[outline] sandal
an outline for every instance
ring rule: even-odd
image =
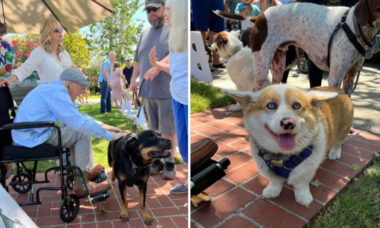
[[[90,181],[98,175],[103,171],[104,171],[104,167],[101,165],[99,164],[97,165],[91,169],[87,171],[87,177],[89,181]]]

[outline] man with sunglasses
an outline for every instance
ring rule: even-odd
[[[143,106],[145,115],[150,129],[159,131],[163,136],[172,140],[172,155],[176,149],[177,145],[170,89],[170,85],[171,76],[161,70],[153,80],[142,83],[145,73],[152,68],[149,57],[150,50],[154,47],[156,48],[156,56],[159,61],[168,56],[169,52],[168,40],[169,36],[169,27],[164,24],[164,10],[165,0],[145,0],[145,7],[148,20],[151,26],[143,31],[140,37],[135,56],[135,64],[131,79],[130,90],[135,93],[137,88],[136,80],[139,75],[140,89],[140,96],[144,97]],[[163,168],[163,178],[168,179],[175,179],[175,174],[174,157],[166,158],[165,164],[158,160],[151,166],[151,175],[158,174]]]

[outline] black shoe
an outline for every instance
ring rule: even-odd
[[[163,178],[168,180],[172,180],[174,179],[176,175],[176,171],[174,162],[165,162],[163,174]]]
[[[159,172],[160,174],[161,169],[162,171],[164,166],[163,161],[162,163],[160,159],[156,159],[153,163],[153,164],[150,165],[150,175],[153,176],[158,174]]]

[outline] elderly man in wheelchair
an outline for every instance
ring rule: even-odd
[[[42,83],[26,95],[19,107],[17,115],[13,121],[12,128],[5,125],[1,130],[11,130],[13,142],[12,146],[5,146],[0,153],[0,165],[4,160],[20,162],[20,158],[14,159],[13,155],[14,151],[7,150],[7,148],[30,148],[33,154],[33,148],[37,148],[41,145],[53,146],[59,150],[62,148],[69,148],[71,159],[66,158],[67,165],[63,160],[62,151],[59,152],[60,166],[55,169],[61,172],[61,185],[62,194],[63,201],[61,207],[61,219],[68,223],[74,219],[79,209],[79,202],[78,198],[95,195],[99,193],[106,193],[110,186],[108,182],[102,166],[98,165],[93,168],[94,162],[91,145],[91,136],[111,141],[116,139],[124,135],[119,128],[101,123],[86,115],[79,113],[78,109],[73,102],[77,96],[81,94],[84,86],[88,86],[86,79],[79,71],[71,68],[62,72],[59,80],[46,83]],[[54,125],[44,124],[35,128],[31,125],[26,129],[17,126],[19,124],[40,122],[47,123],[46,120],[55,123],[59,121],[61,125],[58,127]],[[71,178],[74,191],[69,195],[66,191],[66,187],[67,180],[63,179],[64,174],[67,179]],[[67,196],[75,199],[63,202]],[[74,212],[70,211],[76,204],[78,208]],[[39,190],[37,190],[37,201],[39,201]],[[23,152],[25,157],[28,158],[27,152]],[[37,155],[30,160],[36,160]],[[71,161],[76,166],[70,166]],[[31,178],[35,180],[35,175]]]

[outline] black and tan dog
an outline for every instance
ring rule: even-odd
[[[110,143],[108,149],[108,164],[113,168],[112,173],[112,180],[117,179],[121,197],[123,204],[120,217],[123,221],[129,221],[127,195],[127,186],[131,187],[134,185],[138,186],[141,212],[143,216],[144,223],[148,225],[152,224],[152,219],[146,207],[146,200],[147,184],[149,176],[149,166],[156,158],[165,158],[170,156],[171,142],[169,139],[161,137],[160,133],[150,130],[145,130],[136,135],[137,134],[128,134],[121,138]]]

